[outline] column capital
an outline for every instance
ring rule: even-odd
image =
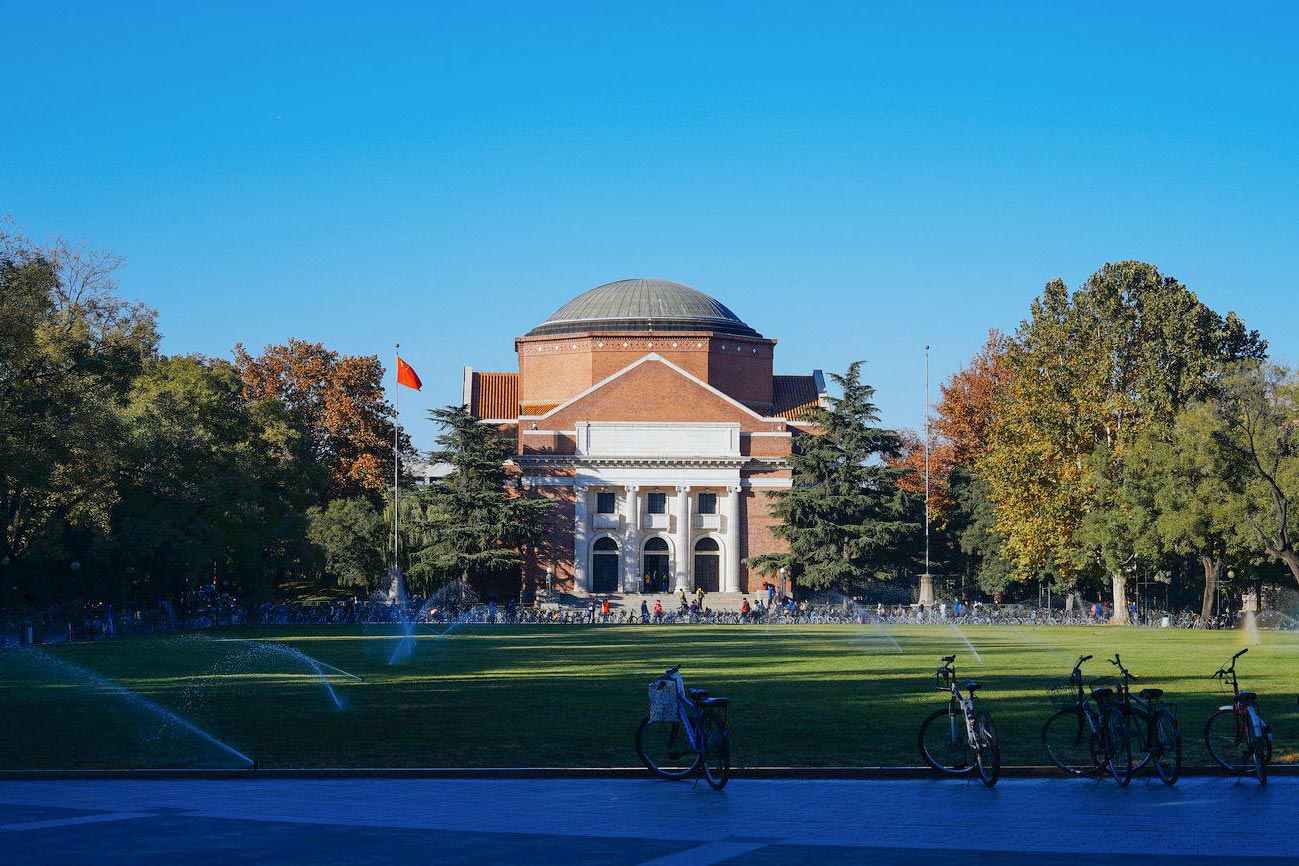
[[[691,489],[691,485],[676,485],[675,487],[676,491],[681,492],[686,492]]]
[[[641,485],[637,484],[624,484],[623,486],[625,490],[634,492],[639,491]]]

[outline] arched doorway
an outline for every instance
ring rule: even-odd
[[[703,537],[695,544],[694,553],[694,568],[695,586],[703,589],[707,592],[718,592],[720,588],[720,549],[717,541],[709,537]]]
[[[592,549],[592,573],[591,592],[616,592],[618,588],[620,570],[619,565],[620,561],[617,544],[612,538],[602,537],[595,542]]]
[[[648,592],[667,592],[670,588],[669,584],[671,575],[669,549],[667,542],[663,538],[656,537],[646,540],[643,550],[642,576],[643,584]]]

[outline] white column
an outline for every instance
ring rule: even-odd
[[[724,535],[726,551],[724,586],[726,592],[738,592],[740,588],[740,494],[738,486],[727,487]]]
[[[587,513],[587,486],[575,485],[574,563],[575,589],[591,590],[589,567],[589,531]]]
[[[626,485],[624,489],[626,501],[626,512],[628,524],[624,539],[623,574],[623,590],[629,592],[643,592],[643,577],[640,566],[639,543],[641,524],[639,501],[639,487],[635,485]]]
[[[674,574],[675,574],[675,591],[692,589],[690,578],[690,565],[692,554],[690,547],[691,528],[690,491],[689,486],[676,486],[676,524],[674,537],[676,550]]]

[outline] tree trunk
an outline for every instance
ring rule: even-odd
[[[1121,574],[1114,574],[1112,578],[1113,609],[1111,621],[1112,624],[1129,624],[1126,589],[1126,577]]]
[[[1201,621],[1206,623],[1210,621],[1214,614],[1217,584],[1221,573],[1221,562],[1208,555],[1201,555],[1201,562],[1204,570],[1205,584],[1201,612]]]
[[[1082,608],[1082,602],[1078,592],[1074,590],[1070,590],[1067,596],[1065,607],[1065,615],[1072,615],[1076,612],[1081,612]]]
[[[1279,557],[1287,566],[1291,572],[1297,583],[1299,583],[1299,553],[1292,550],[1284,550],[1279,553]]]

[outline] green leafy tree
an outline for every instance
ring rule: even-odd
[[[122,262],[112,255],[58,243],[43,249],[20,237],[0,232],[0,568],[16,568],[27,597],[52,597],[56,589],[47,584],[53,571],[44,563],[23,563],[34,544],[62,533],[64,527],[105,528],[117,497],[117,479],[123,468],[121,412],[133,380],[157,346],[154,312],[119,299],[113,274]],[[15,582],[6,578],[5,591]]]
[[[1285,565],[1299,583],[1299,535],[1294,524],[1299,503],[1299,373],[1278,365],[1258,364],[1241,366],[1225,381],[1213,405],[1220,426],[1213,437],[1231,461],[1227,474],[1245,507],[1244,518],[1253,531],[1265,555]]]
[[[306,439],[285,408],[274,400],[245,401],[238,375],[230,365],[187,355],[151,360],[134,383],[123,413],[128,470],[122,477],[120,503],[115,510],[110,540],[114,558],[138,576],[146,595],[179,599],[185,592],[215,579],[251,602],[269,597],[281,579],[300,570],[309,552],[306,541],[306,510],[328,483],[324,471],[311,461]]]
[[[1048,285],[1011,341],[1007,358],[1011,374],[999,392],[988,452],[979,460],[978,473],[988,483],[997,511],[997,531],[1005,540],[1005,552],[1021,578],[1049,570],[1072,586],[1079,578],[1108,579],[1112,588],[1116,621],[1126,621],[1126,583],[1154,550],[1153,509],[1145,487],[1132,471],[1148,459],[1151,436],[1164,436],[1183,406],[1210,395],[1227,365],[1237,359],[1262,357],[1267,345],[1232,314],[1220,317],[1177,281],[1145,263],[1131,261],[1105,265],[1072,294],[1058,279]]]
[[[550,503],[520,496],[517,475],[507,472],[506,460],[513,455],[513,445],[492,426],[480,423],[461,405],[432,410],[429,415],[443,427],[430,460],[451,465],[450,474],[427,487],[417,527],[428,541],[412,554],[411,574],[425,590],[454,579],[467,583],[473,578],[497,575],[522,566],[521,548],[539,537],[542,517]]]
[[[308,511],[308,538],[321,551],[326,574],[338,585],[374,590],[387,588],[388,576],[384,555],[388,540],[384,517],[367,498],[335,499],[324,508],[314,507]]]
[[[1178,414],[1167,436],[1156,436],[1142,448],[1149,457],[1133,469],[1148,486],[1155,515],[1153,529],[1163,550],[1196,557],[1203,571],[1204,584],[1200,616],[1207,620],[1213,615],[1216,590],[1227,562],[1247,560],[1257,552],[1258,540],[1249,525],[1243,483],[1248,476],[1221,443],[1227,429],[1211,401],[1196,401]]]
[[[792,488],[773,492],[772,514],[780,521],[773,531],[789,545],[788,553],[763,555],[748,560],[754,567],[769,572],[780,567],[787,567],[797,584],[810,589],[851,589],[913,563],[921,526],[916,513],[915,498],[899,488],[899,478],[909,469],[886,465],[885,460],[898,454],[901,440],[894,432],[878,427],[879,415],[873,400],[874,389],[861,381],[861,362],[853,362],[844,375],[831,375],[841,390],[841,397],[831,399],[831,409],[817,409],[808,420],[819,425],[820,433],[798,437],[790,462],[793,470]]]

